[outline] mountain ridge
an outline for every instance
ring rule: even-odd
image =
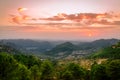
[[[72,42],[74,41],[70,42],[60,42],[54,41],[56,42],[44,41],[38,41],[30,40],[20,39],[18,40],[1,40],[0,43],[9,45],[9,46],[21,51],[24,53],[29,53],[27,54],[31,53],[37,55],[42,55],[56,57],[66,56],[73,55],[71,56],[76,56],[76,55],[80,57],[83,56],[91,54],[101,49],[112,45],[118,42],[119,40],[120,42],[120,40],[116,39],[101,39],[90,42]]]

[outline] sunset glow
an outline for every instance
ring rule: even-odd
[[[39,0],[41,1],[35,0],[24,0],[14,1],[14,3],[11,2],[14,0],[2,0],[0,4],[1,4],[1,8],[3,11],[0,15],[0,22],[1,20],[0,27],[0,38],[29,38],[32,39],[32,38],[37,39],[52,39],[79,40],[91,39],[108,38],[120,38],[120,26],[120,9],[119,4],[120,6],[120,0],[113,0],[109,1],[109,5],[107,0],[73,0],[69,1],[65,0],[60,1],[58,0],[50,0],[52,1],[46,0]],[[14,34],[16,35],[11,35]],[[20,35],[22,34],[23,36]]]
[[[93,34],[89,33],[88,36],[91,37],[92,35]]]

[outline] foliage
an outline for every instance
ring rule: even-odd
[[[2,52],[0,54],[0,80],[120,80],[120,59],[113,59],[105,61],[104,62],[99,64],[95,62],[92,64],[91,69],[84,68],[78,63],[70,63],[60,64],[56,61],[45,60],[41,60],[41,59],[32,55],[13,54],[15,55],[11,54]]]
[[[101,65],[96,64],[92,66],[91,73],[91,80],[107,80],[108,78],[106,71],[106,67],[104,65],[100,64]]]
[[[36,65],[35,65],[30,68],[31,72],[31,76],[32,80],[40,80],[41,76],[40,68]]]
[[[53,76],[52,73],[53,75],[53,67],[51,62],[47,60],[43,61],[43,62],[41,66],[41,79],[44,80],[52,80]]]
[[[15,60],[13,56],[5,53],[0,53],[0,79],[5,80],[24,80],[22,79],[27,80],[29,80],[30,75],[29,77],[30,71],[26,68],[27,67],[19,63]]]
[[[109,62],[108,61],[107,68],[107,70],[106,68],[109,78],[112,80],[120,80],[120,60],[113,60]]]
[[[105,58],[116,59],[120,59],[120,42],[118,43],[117,44],[110,47],[105,48],[99,51],[98,52],[91,55],[91,58]]]

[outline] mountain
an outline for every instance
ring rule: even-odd
[[[8,45],[21,51],[21,52],[28,53],[32,53],[39,54],[50,49],[54,47],[55,46],[50,43],[51,42],[45,41],[38,41],[26,39],[9,39],[7,40],[1,40],[1,42]],[[14,45],[13,46],[13,44],[14,44]]]
[[[4,52],[12,54],[19,54],[22,53],[18,50],[10,46],[9,45],[9,44],[4,44],[0,42],[0,52]],[[12,45],[13,45],[15,44],[10,44]]]
[[[118,42],[120,40],[114,39],[99,39],[101,40],[97,40],[92,42],[87,42],[81,43],[77,45],[70,43],[72,42],[66,42],[58,45],[57,44],[55,48],[54,46],[54,48],[50,50],[45,52],[44,54],[47,55],[57,57],[65,57],[69,56],[72,57],[70,56],[75,57],[79,57],[89,55],[98,51],[99,50],[103,49],[104,48],[112,45]]]
[[[56,57],[68,57],[66,56],[79,57],[89,55],[98,51],[99,50],[104,49],[104,48],[112,45],[118,42],[120,40],[116,39],[102,39],[90,42],[86,42],[74,41],[48,41],[32,40],[28,39],[7,39],[9,40],[3,39],[5,40],[0,40],[0,43],[6,45],[15,49],[23,53],[30,54],[42,55]]]
[[[118,43],[109,47],[107,47],[103,49],[102,49],[99,51],[98,51],[90,56],[92,58],[107,58],[116,59],[120,59],[120,42],[118,42]]]
[[[84,50],[89,49],[99,49],[107,47],[112,45],[120,41],[117,39],[99,39],[101,40],[96,40],[92,42],[89,42],[81,43],[77,45],[79,48]]]
[[[65,55],[63,56],[71,54],[73,51],[77,50],[77,46],[76,46],[69,42],[64,42],[66,43],[63,43],[59,45],[58,45],[51,50],[44,53],[47,55],[56,56],[62,56]]]

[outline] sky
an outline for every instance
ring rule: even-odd
[[[0,16],[0,39],[33,39],[52,40],[87,40],[106,39],[115,38],[120,39],[120,0],[0,0],[0,11],[1,9]]]

